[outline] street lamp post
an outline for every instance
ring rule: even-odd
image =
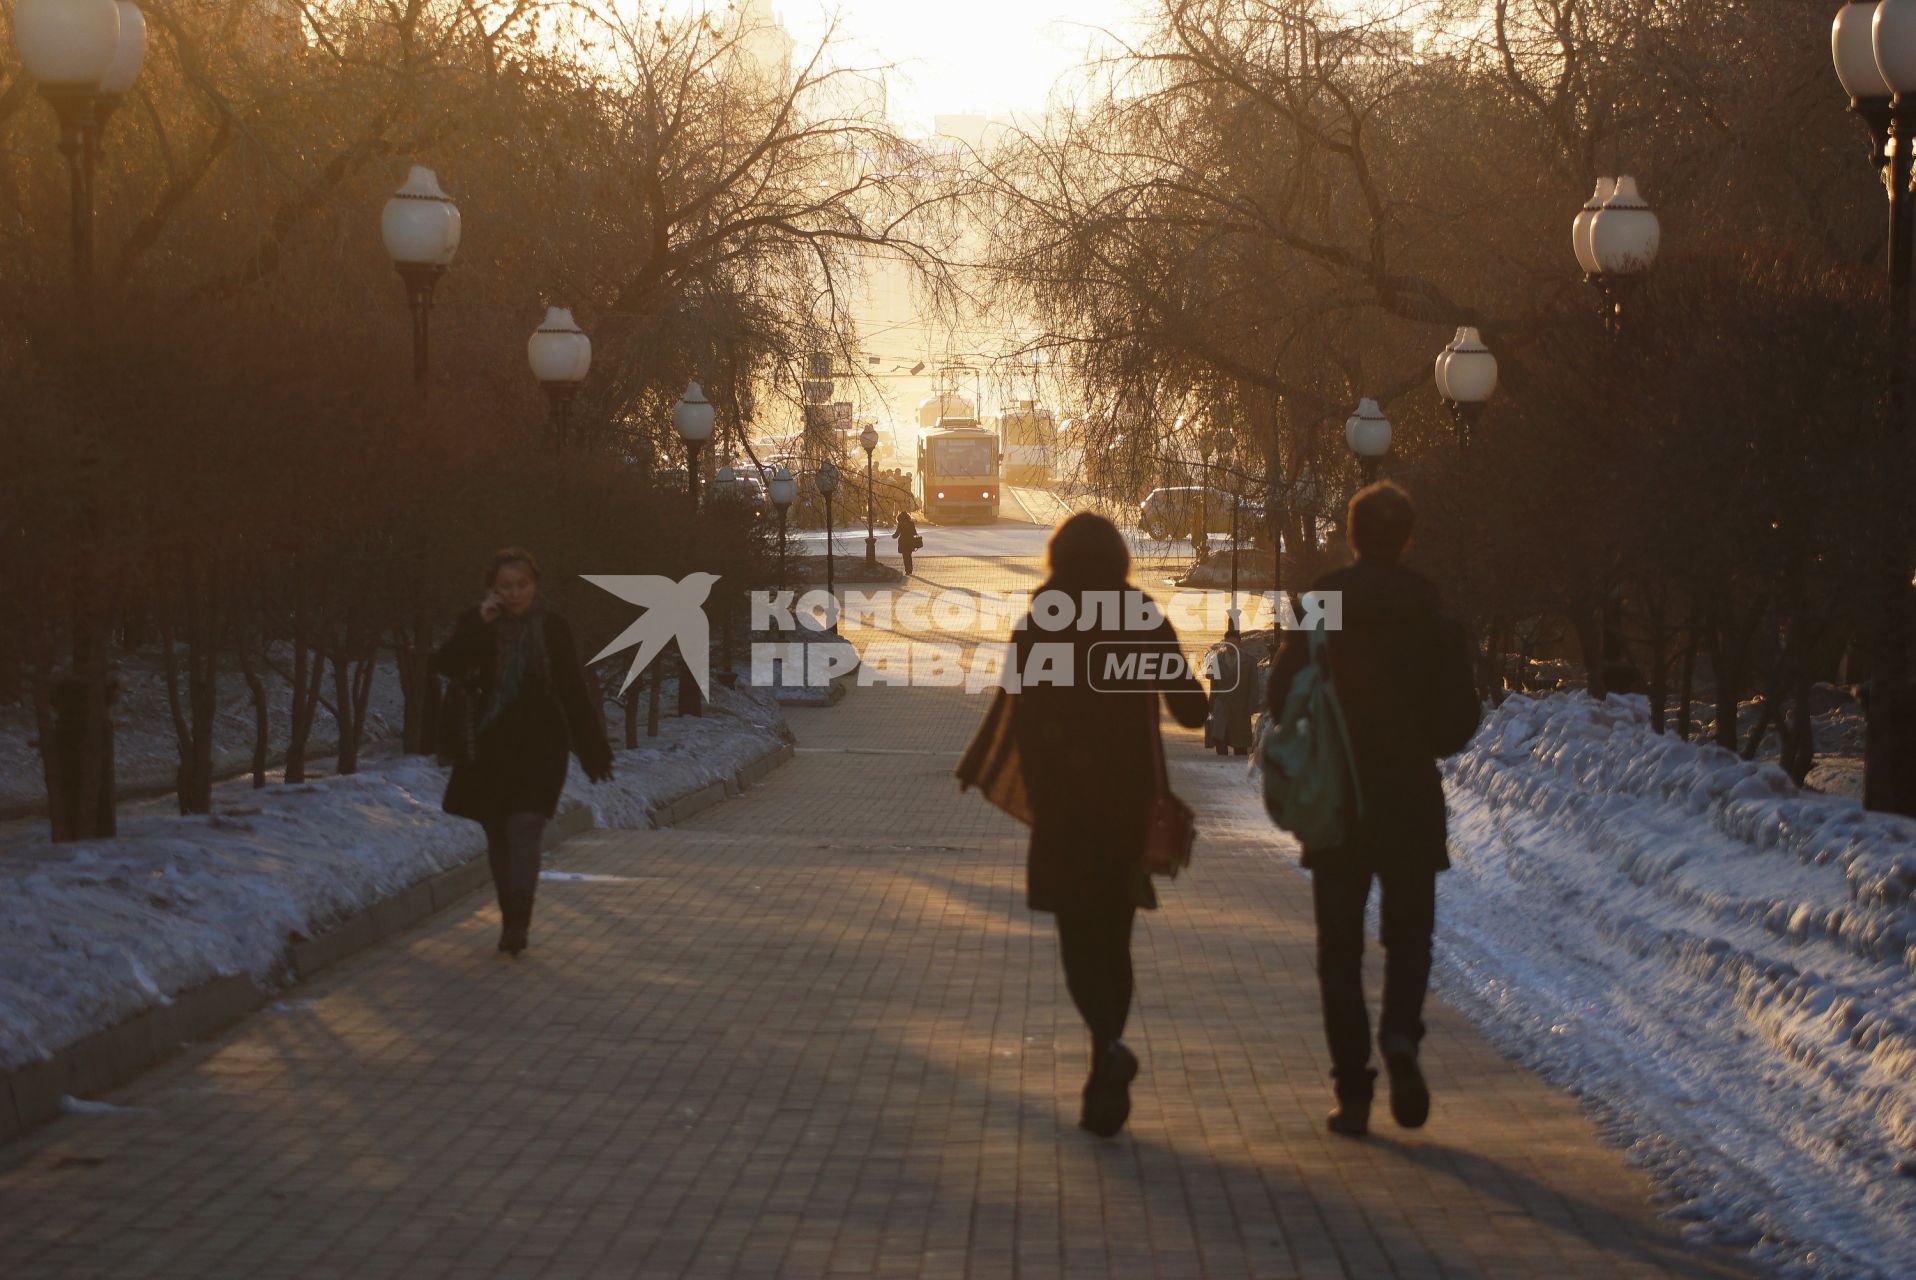
[[[570,406],[590,368],[592,357],[592,341],[577,324],[569,308],[548,307],[544,320],[528,339],[528,360],[533,373],[547,393],[554,422],[556,451],[564,452],[569,432]]]
[[[459,246],[461,227],[460,211],[440,187],[433,171],[414,164],[400,188],[388,199],[381,213],[382,241],[405,287],[412,330],[412,372],[416,397],[423,402],[428,393],[430,316],[435,288]],[[413,568],[419,579],[414,590],[414,686],[420,697],[405,733],[406,747],[410,752],[429,753],[435,744],[439,702],[439,683],[430,666],[433,637],[425,579],[427,571],[423,551],[414,555]]]
[[[706,397],[697,379],[690,382],[674,409],[673,419],[675,429],[686,446],[688,462],[688,489],[694,517],[698,514],[699,496],[699,456],[701,448],[712,437],[716,421],[716,410]],[[680,668],[679,711],[681,716],[702,716],[702,697],[681,651]]]
[[[1598,180],[1595,194],[1573,220],[1573,250],[1587,282],[1595,285],[1604,299],[1604,329],[1613,342],[1623,334],[1626,294],[1654,264],[1660,241],[1660,221],[1639,192],[1634,177],[1626,175]],[[1614,590],[1607,595],[1600,624],[1600,663],[1605,692],[1631,692],[1637,680],[1622,643],[1622,606],[1620,593]]]
[[[768,486],[769,496],[777,511],[779,528],[778,539],[778,586],[781,592],[787,587],[787,522],[789,510],[796,496],[796,483],[788,467],[779,466]]]
[[[866,455],[867,461],[867,534],[865,552],[866,571],[875,574],[877,566],[875,527],[874,451],[879,441],[878,433],[873,425],[867,424],[860,433],[859,442]]]
[[[1614,338],[1621,334],[1625,315],[1625,295],[1654,264],[1660,241],[1660,225],[1657,216],[1638,191],[1635,177],[1624,175],[1613,179],[1605,195],[1605,179],[1598,180],[1597,193],[1573,221],[1573,247],[1587,282],[1594,285],[1603,297],[1605,330]]]
[[[1237,620],[1237,600],[1239,576],[1239,512],[1240,500],[1234,475],[1229,490],[1231,502],[1231,523],[1230,532],[1231,544],[1229,618],[1234,624]],[[1226,467],[1226,475],[1232,474],[1227,460],[1233,457],[1236,440],[1235,433],[1227,427],[1216,433],[1215,442],[1217,454]]]
[[[1440,396],[1453,421],[1461,448],[1468,450],[1473,430],[1497,384],[1498,368],[1496,359],[1483,342],[1476,327],[1465,326],[1457,329],[1453,340],[1438,356],[1435,363],[1435,379]]]
[[[69,178],[71,263],[75,297],[72,360],[77,389],[89,363],[85,354],[92,345],[94,179],[99,143],[107,121],[138,75],[145,49],[146,21],[135,4],[113,0],[18,0],[13,13],[14,45],[23,68],[54,110]],[[70,669],[52,676],[48,691],[54,720],[46,751],[51,837],[59,841],[112,836],[116,830],[113,725],[108,711],[118,689],[108,649],[109,618],[97,588],[101,511],[96,482],[106,450],[92,414],[81,412],[77,443],[79,516],[73,576],[75,606]]]
[[[698,511],[700,482],[699,456],[702,448],[712,437],[716,420],[716,410],[707,399],[700,383],[693,379],[674,408],[674,426],[687,449],[688,467],[688,488],[694,513]]]
[[[1879,524],[1869,648],[1870,677],[1865,690],[1864,804],[1869,809],[1916,815],[1916,686],[1909,649],[1916,605],[1911,599],[1911,537],[1906,512],[1909,472],[1910,410],[1909,371],[1912,241],[1911,162],[1916,156],[1916,5],[1907,0],[1886,0],[1882,3],[1849,3],[1839,10],[1832,25],[1832,52],[1836,73],[1870,135],[1872,163],[1878,170],[1887,193],[1889,304],[1884,428],[1878,435],[1870,506]]]
[[[112,0],[19,0],[14,12],[14,44],[22,66],[55,111],[60,130],[59,148],[67,163],[70,194],[70,233],[73,276],[83,305],[90,300],[93,271],[94,164],[104,124],[138,75],[144,52],[147,25],[137,6]]]
[[[827,589],[830,602],[830,630],[836,634],[838,616],[838,607],[835,594],[835,561],[833,543],[834,522],[833,517],[833,498],[839,483],[839,470],[831,460],[827,458],[818,468],[815,477],[815,484],[824,502],[826,517],[826,535]]]
[[[442,190],[433,170],[414,164],[406,180],[387,201],[381,217],[382,239],[404,284],[412,322],[414,382],[423,397],[428,379],[430,318],[436,286],[457,251],[461,236],[461,217],[457,206]]]
[[[1364,398],[1346,424],[1347,445],[1360,460],[1364,485],[1369,485],[1377,481],[1380,461],[1389,451],[1392,435],[1392,426],[1374,398]]]

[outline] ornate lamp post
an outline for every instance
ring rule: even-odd
[[[1832,54],[1837,76],[1870,135],[1872,163],[1885,186],[1888,208],[1889,313],[1885,322],[1889,363],[1886,375],[1885,424],[1877,442],[1870,507],[1878,524],[1878,563],[1872,567],[1875,585],[1868,649],[1870,677],[1865,690],[1864,804],[1869,809],[1916,815],[1916,687],[1909,648],[1916,625],[1916,603],[1911,600],[1911,534],[1906,518],[1910,429],[1909,363],[1912,243],[1911,162],[1916,155],[1916,5],[1909,0],[1886,0],[1882,3],[1848,3],[1839,10],[1832,25]]]
[[[74,369],[76,379],[86,377],[94,267],[93,236],[95,162],[104,125],[137,76],[144,55],[146,23],[137,6],[112,0],[18,0],[13,13],[14,46],[23,68],[55,111],[70,187],[70,250],[75,294]],[[113,727],[108,710],[118,689],[108,650],[108,611],[96,593],[100,499],[94,483],[106,449],[89,415],[81,414],[76,448],[82,472],[73,582],[75,605],[70,669],[52,676],[48,693],[54,721],[47,745],[50,835],[58,841],[112,836],[116,830]]]
[[[787,522],[789,510],[796,496],[796,483],[788,468],[780,466],[775,472],[768,486],[770,498],[777,512],[779,525],[778,542],[779,567],[778,572],[778,587],[782,592],[787,586],[786,560],[787,554]]]
[[[834,522],[833,517],[833,497],[839,485],[839,470],[828,458],[818,468],[815,477],[815,485],[824,502],[826,517],[826,535],[827,587],[831,613],[830,630],[835,633],[838,619],[838,610],[835,593],[835,563],[833,543]]]
[[[1496,389],[1498,369],[1496,359],[1483,342],[1476,327],[1466,326],[1457,329],[1452,342],[1436,357],[1435,379],[1440,396],[1454,423],[1461,447],[1468,450],[1473,428],[1482,415],[1486,402]]]
[[[674,427],[686,446],[688,462],[688,488],[694,514],[699,510],[699,454],[703,445],[711,439],[716,421],[716,410],[707,399],[698,381],[693,379],[675,406],[673,415]],[[681,652],[679,715],[702,716],[702,697]]]
[[[1389,451],[1392,435],[1392,426],[1374,398],[1364,398],[1346,424],[1346,437],[1348,446],[1360,459],[1364,484],[1369,485],[1377,480],[1380,461]]]
[[[867,457],[867,535],[865,547],[865,563],[868,572],[874,572],[877,567],[875,528],[874,452],[879,440],[879,434],[873,425],[867,424],[859,435],[859,442]]]
[[[406,180],[383,207],[381,225],[383,242],[405,284],[412,323],[414,380],[423,395],[428,375],[430,318],[436,286],[458,249],[461,235],[461,217],[457,206],[442,190],[433,170],[414,164]]]
[[[60,131],[59,148],[66,160],[69,173],[72,269],[83,305],[90,298],[93,271],[94,168],[101,134],[107,121],[136,78],[143,60],[147,24],[136,5],[108,0],[19,0],[14,13],[14,44],[22,66],[55,111]]]
[[[528,339],[528,359],[533,373],[548,395],[555,427],[555,447],[560,453],[566,448],[571,403],[589,370],[592,357],[592,345],[589,337],[576,323],[569,308],[548,307],[544,320]]]
[[[1216,432],[1215,441],[1216,451],[1221,463],[1226,466],[1226,474],[1232,477],[1229,487],[1231,502],[1231,526],[1230,599],[1228,616],[1234,624],[1238,619],[1237,600],[1239,573],[1239,511],[1241,500],[1235,478],[1227,460],[1233,458],[1236,441],[1235,433],[1227,427]]]
[[[1613,338],[1622,332],[1625,291],[1643,277],[1654,263],[1660,242],[1660,225],[1656,215],[1640,194],[1633,176],[1616,177],[1607,195],[1586,205],[1573,222],[1573,245],[1587,282],[1596,286],[1603,297],[1606,330]],[[1599,180],[1598,193],[1604,191],[1604,180]]]
[[[693,379],[675,407],[673,417],[675,429],[686,446],[688,462],[688,486],[694,512],[698,510],[700,481],[699,456],[701,447],[712,438],[716,420],[716,410],[707,399],[699,382]]]

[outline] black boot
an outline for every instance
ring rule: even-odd
[[[1375,1070],[1367,1068],[1352,1079],[1338,1078],[1335,1088],[1337,1105],[1327,1118],[1327,1125],[1332,1132],[1346,1137],[1362,1137],[1368,1133],[1368,1120],[1374,1092]]]
[[[1430,1108],[1430,1093],[1417,1063],[1417,1043],[1407,1035],[1380,1036],[1380,1044],[1389,1078],[1391,1112],[1395,1121],[1403,1128],[1419,1128],[1427,1121]]]
[[[1139,1073],[1138,1059],[1121,1040],[1112,1040],[1094,1055],[1092,1072],[1085,1088],[1079,1126],[1101,1137],[1113,1137],[1123,1129],[1130,1112],[1129,1086]]]
[[[532,901],[532,895],[521,891],[510,891],[507,896],[507,902],[503,915],[503,926],[499,949],[516,957],[527,948]]]

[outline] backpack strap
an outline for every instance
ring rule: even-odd
[[[1334,679],[1330,661],[1327,627],[1316,626],[1307,633],[1311,659],[1320,670],[1320,678],[1330,690],[1328,705],[1336,719],[1351,787],[1351,796],[1354,815],[1361,816],[1364,810],[1364,802],[1348,725]]]

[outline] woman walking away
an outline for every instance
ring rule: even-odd
[[[901,510],[893,536],[896,541],[905,575],[910,576],[913,571],[913,556],[916,549],[922,545],[922,539],[918,533],[916,524],[908,510]]]
[[[1203,740],[1220,755],[1247,755],[1252,742],[1255,664],[1248,660],[1242,649],[1242,639],[1236,623],[1232,620],[1223,639],[1206,654],[1212,688]]]
[[[1177,633],[1149,598],[1128,583],[1129,556],[1123,536],[1110,521],[1082,512],[1060,524],[1048,544],[1049,575],[1014,640],[1018,691],[999,695],[958,770],[961,786],[978,786],[990,800],[1032,824],[1027,871],[1029,908],[1055,914],[1066,987],[1090,1034],[1091,1059],[1079,1126],[1108,1138],[1121,1130],[1130,1112],[1129,1085],[1138,1072],[1138,1061],[1122,1040],[1135,983],[1129,943],[1136,909],[1158,906],[1143,860],[1148,812],[1164,777],[1158,701],[1162,694],[1180,725],[1197,728],[1206,712],[1203,689],[1181,660],[1166,675],[1165,660],[1179,654]],[[1067,604],[1064,625],[1046,629],[1061,613],[1045,604]],[[1114,652],[1121,655],[1117,668],[1105,661]]]
[[[499,949],[516,957],[525,950],[539,873],[544,823],[553,816],[566,778],[568,748],[576,749],[586,774],[596,783],[612,778],[611,756],[596,698],[590,695],[570,627],[538,594],[539,569],[530,551],[510,547],[494,555],[486,576],[488,593],[483,602],[460,615],[453,634],[433,657],[433,668],[441,675],[468,682],[476,728],[472,757],[454,766],[443,802],[445,812],[480,822],[486,832],[489,862],[503,921]]]

